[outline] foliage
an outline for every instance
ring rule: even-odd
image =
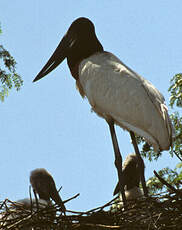
[[[181,188],[182,184],[182,170],[179,169],[182,169],[182,163],[178,163],[174,170],[171,169],[167,167],[168,168],[163,168],[162,170],[158,171],[159,176],[161,177],[171,185],[176,188],[179,189]],[[151,194],[158,193],[159,193],[163,190],[164,186],[158,179],[157,177],[151,177],[147,182],[147,186]],[[168,187],[165,187],[165,189],[169,191]]]
[[[140,152],[141,154],[144,158],[148,158],[150,160],[148,161],[156,160],[160,157],[158,156],[161,156],[161,152],[156,152],[154,151],[152,146],[146,142],[144,138],[139,136],[136,136],[137,142],[138,144],[142,145],[142,148]]]
[[[173,147],[170,151],[171,156],[173,156],[173,154],[175,154],[182,159],[182,149],[181,151],[182,147],[182,118],[179,113],[180,112],[173,112],[175,113],[171,114],[171,119],[173,123],[175,130],[175,135],[176,135],[175,139],[173,143]],[[182,92],[181,95],[182,97]]]
[[[173,109],[174,104],[175,105],[178,107],[182,107],[182,73],[178,74],[176,74],[171,80],[171,87],[170,85],[169,90],[171,93],[170,101],[170,105]]]
[[[8,96],[9,90],[13,88],[13,87],[18,91],[21,87],[23,85],[23,81],[20,76],[16,72],[16,62],[15,60],[5,48],[1,45],[0,46],[0,60],[4,61],[3,62],[3,66],[0,66],[0,80],[1,84],[0,89],[0,100],[3,101],[4,101],[5,97]],[[2,32],[0,27],[0,33]]]

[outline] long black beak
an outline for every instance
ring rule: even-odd
[[[38,74],[33,81],[33,82],[37,81],[45,76],[58,66],[66,57],[68,53],[68,51],[71,47],[73,45],[74,41],[73,39],[68,39],[67,33],[62,39],[58,46],[46,64]]]

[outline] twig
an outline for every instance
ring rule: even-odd
[[[102,209],[110,205],[113,201],[117,199],[117,197],[113,199],[105,204],[106,205],[100,206],[98,207],[90,210],[85,213],[88,214],[95,211],[101,209],[99,210],[104,210]]]
[[[77,198],[80,194],[81,193],[77,193],[77,194],[70,198],[62,202],[64,203],[64,204],[68,202],[73,199]]]
[[[6,198],[2,203],[0,207],[1,210],[2,208],[5,204],[6,204],[7,200]]]
[[[71,210],[65,210],[69,213],[78,214],[80,216],[86,214],[86,212],[75,211]]]
[[[71,210],[67,210],[68,212],[82,215],[86,215],[94,212],[97,210],[102,210],[106,207],[110,205],[111,205],[112,202],[118,198],[116,196],[115,198],[108,202],[102,206],[100,206],[96,208],[83,212],[73,211]]]
[[[83,228],[84,226],[87,227],[85,226],[92,227],[99,227],[105,229],[119,229],[122,227],[120,226],[114,226],[99,224],[93,224],[87,223],[89,224],[76,224],[75,228],[73,229],[75,229],[82,226]]]
[[[174,153],[181,162],[182,160],[182,158],[177,154],[175,150],[173,151]],[[180,150],[180,152],[181,152],[181,151]]]
[[[62,186],[58,189],[58,193],[61,191],[62,187]]]
[[[182,197],[182,193],[176,189],[162,178],[162,177],[159,176],[155,170],[153,171],[155,175],[161,182],[161,183],[165,185],[171,190],[181,197]]]

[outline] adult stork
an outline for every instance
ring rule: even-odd
[[[50,198],[55,201],[56,204],[59,205],[63,213],[65,213],[66,209],[62,200],[56,188],[56,186],[53,177],[43,168],[40,168],[33,170],[30,175],[30,182],[32,186],[35,195],[37,193],[39,196],[39,198],[48,202],[50,201]]]
[[[109,126],[115,154],[115,163],[118,173],[120,188],[124,202],[126,201],[124,193],[124,188],[122,184],[122,160],[115,131],[114,124],[118,125],[122,128],[130,132],[135,151],[138,155],[140,154],[137,146],[134,133],[135,133],[145,138],[147,142],[153,145],[155,151],[168,150],[172,143],[172,126],[162,94],[149,82],[130,69],[115,56],[111,53],[104,50],[96,35],[94,25],[89,19],[81,17],[77,19],[73,22],[48,61],[33,81],[34,82],[42,78],[54,69],[66,58],[71,74],[75,78],[77,87],[82,97],[87,97],[93,111],[106,120]],[[143,175],[143,184],[145,196],[147,191],[144,179],[144,172]]]

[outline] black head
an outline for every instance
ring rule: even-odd
[[[85,34],[90,33],[90,34],[95,33],[95,29],[94,24],[87,18],[81,17],[79,18],[72,22],[72,23],[69,28],[67,32],[67,34],[71,33],[72,34],[78,34],[76,35],[87,33]]]
[[[95,32],[94,24],[88,19],[83,17],[77,19],[72,23],[64,37],[62,39],[55,51],[47,63],[33,81],[35,82],[36,81],[40,79],[46,75],[59,65],[65,58],[67,58],[68,64],[73,76],[76,78],[73,73],[73,68],[77,65],[84,59],[97,52],[103,51],[103,48],[101,44],[97,38]]]

